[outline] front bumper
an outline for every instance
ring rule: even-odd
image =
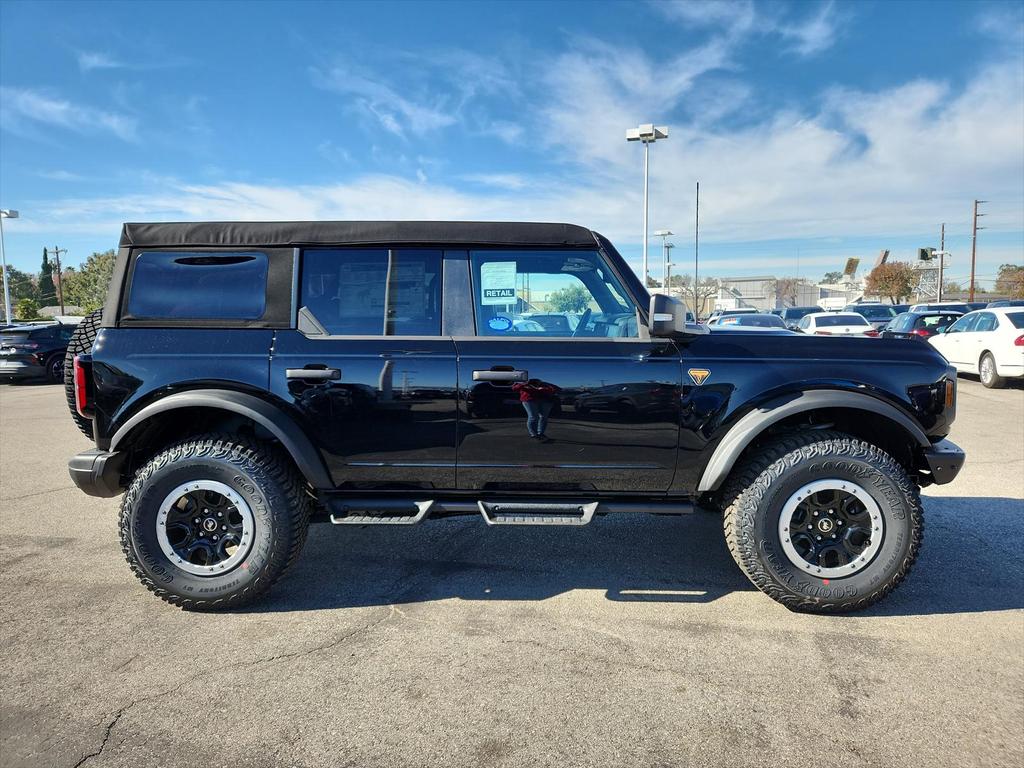
[[[93,449],[75,455],[68,462],[69,473],[76,486],[87,495],[106,498],[120,495],[124,489],[121,482],[121,470],[126,454],[122,452],[110,452]]]
[[[962,449],[948,440],[943,440],[922,451],[925,467],[930,474],[932,481],[936,484],[945,484],[951,482],[958,474],[965,462],[966,456]]]

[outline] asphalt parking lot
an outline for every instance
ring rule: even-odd
[[[314,527],[299,563],[261,604],[223,616],[184,613],[153,598],[131,576],[116,540],[116,500],[88,499],[71,486],[66,457],[89,446],[66,414],[61,388],[44,385],[0,386],[0,763],[4,766],[679,766],[1021,766],[1024,756],[1024,388],[991,391],[962,378],[955,439],[968,452],[968,463],[955,484],[926,490],[926,533],[923,553],[910,577],[890,598],[867,613],[832,618],[792,614],[752,588],[730,560],[716,516],[701,513],[683,519],[628,516],[603,518],[585,529],[488,529],[477,519],[439,521],[404,530]]]

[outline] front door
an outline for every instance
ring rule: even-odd
[[[681,367],[679,350],[669,340],[641,338],[635,304],[598,250],[520,250],[471,250],[469,257],[476,335],[457,337],[460,420],[459,424],[458,487],[466,491],[559,493],[667,491],[673,481],[678,437]]]
[[[454,344],[450,336],[441,336],[441,296],[442,252],[438,249],[309,249],[302,254],[299,329],[276,332],[270,372],[272,391],[297,408],[306,429],[320,448],[337,488],[349,490],[455,488],[456,418],[456,369]]]

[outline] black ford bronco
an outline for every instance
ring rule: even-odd
[[[119,535],[128,563],[145,586],[168,602],[189,609],[232,608],[264,593],[299,554],[311,519],[342,525],[411,525],[451,515],[479,515],[487,525],[587,525],[597,516],[625,512],[682,515],[700,506],[721,511],[728,549],[756,587],[791,609],[831,613],[866,607],[886,595],[905,577],[919,550],[923,527],[919,487],[953,480],[965,454],[945,439],[955,415],[956,373],[931,346],[886,339],[811,337],[779,331],[709,330],[687,322],[684,303],[646,290],[606,238],[586,228],[562,224],[449,222],[127,223],[105,308],[82,323],[70,347],[67,386],[72,415],[97,446],[70,459],[70,475],[84,492],[98,496],[122,495]]]

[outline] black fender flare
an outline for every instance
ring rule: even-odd
[[[841,408],[862,410],[884,417],[903,429],[922,448],[930,447],[931,442],[920,426],[908,415],[895,406],[869,395],[841,390],[811,390],[800,393],[780,396],[756,407],[738,420],[729,430],[719,443],[703,472],[697,488],[698,493],[715,491],[720,488],[742,453],[763,430],[775,423],[799,413],[831,408]]]
[[[175,393],[145,406],[125,422],[113,435],[109,450],[114,453],[118,447],[135,428],[156,415],[181,408],[201,407],[223,410],[244,416],[269,431],[286,449],[307,481],[316,489],[333,489],[334,485],[327,470],[321,455],[309,438],[293,419],[280,408],[257,397],[246,393],[222,389],[202,389]]]

